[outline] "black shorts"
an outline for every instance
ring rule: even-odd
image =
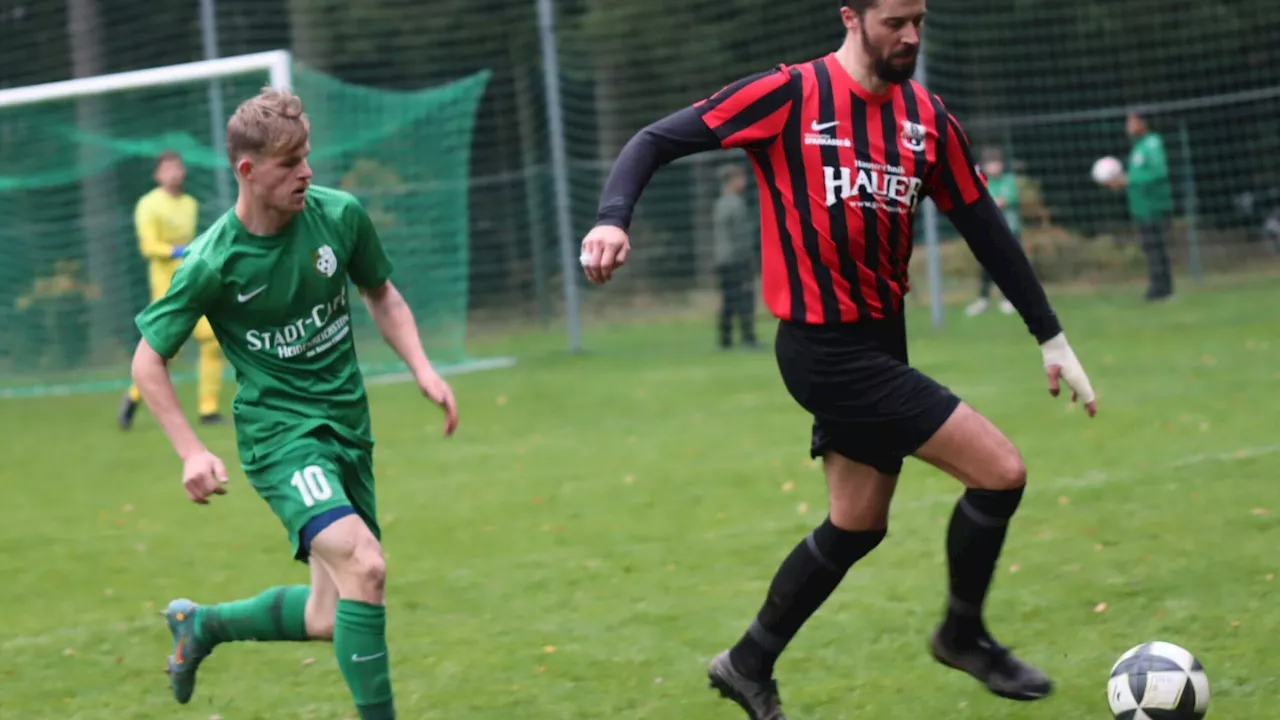
[[[908,365],[905,319],[899,314],[889,318],[838,325],[814,325],[785,321],[779,323],[775,351],[783,380],[792,397],[814,417],[810,453],[815,459],[830,451],[894,476],[900,472],[905,458],[915,453],[945,422],[961,402],[949,389]]]

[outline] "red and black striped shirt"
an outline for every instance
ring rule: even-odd
[[[854,81],[831,54],[818,60],[792,67],[784,66],[734,83],[694,106],[725,148],[745,148],[755,167],[761,198],[763,293],[768,306],[778,318],[814,323],[852,322],[900,312],[909,285],[908,267],[912,251],[913,216],[922,196],[930,196],[942,211],[976,201],[984,181],[978,173],[962,129],[939,100],[914,81],[892,86],[885,94],[871,94]]]
[[[635,135],[618,157],[601,200],[597,223],[627,227],[641,190],[660,166],[681,156],[710,149],[743,148],[754,165],[760,198],[763,298],[779,319],[814,324],[848,323],[902,312],[912,248],[914,214],[921,199],[928,196],[948,216],[1041,341],[1061,330],[1024,254],[995,209],[960,124],[937,98],[912,80],[876,95],[859,86],[831,54],[796,66],[783,65],[740,80]]]

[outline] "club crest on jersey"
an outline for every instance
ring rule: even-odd
[[[925,143],[927,136],[927,132],[924,126],[920,124],[908,121],[903,121],[901,138],[904,147],[913,152],[919,152],[924,151],[926,147]]]
[[[327,245],[323,245],[312,253],[317,271],[327,277],[332,277],[336,272],[338,268],[338,262],[336,256],[331,248]]]

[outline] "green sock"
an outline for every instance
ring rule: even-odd
[[[362,720],[394,720],[395,712],[390,677],[388,647],[386,640],[385,610],[384,606],[340,598],[337,608],[333,642],[339,667],[349,687]]]
[[[200,606],[196,612],[195,631],[196,639],[210,648],[220,643],[235,641],[308,641],[305,623],[305,610],[310,588],[305,585],[275,587],[251,598],[209,606]]]

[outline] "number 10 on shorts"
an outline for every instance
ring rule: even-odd
[[[310,508],[317,503],[329,499],[332,495],[332,489],[322,469],[314,464],[292,474],[291,485],[297,489],[305,505]]]

